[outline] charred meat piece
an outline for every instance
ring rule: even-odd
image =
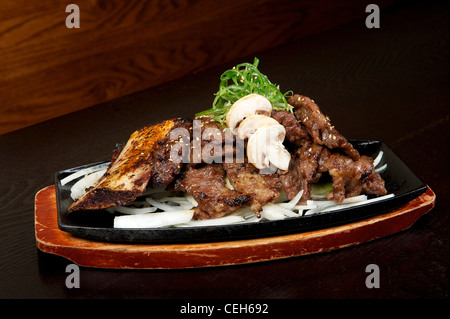
[[[292,146],[288,148],[295,149],[301,147],[303,144],[311,139],[307,130],[305,126],[301,124],[293,114],[287,111],[276,110],[272,112],[272,117],[277,120],[280,124],[284,126],[286,130],[286,135],[285,140]]]
[[[319,181],[326,169],[324,163],[330,155],[330,152],[327,148],[310,141],[306,143],[299,149],[295,152],[291,160],[289,170],[281,176],[281,179],[288,199],[293,199],[299,191],[303,190],[301,201],[305,201],[310,197],[311,189],[311,184]]]
[[[307,129],[313,139],[314,142],[320,145],[324,145],[331,149],[335,149],[338,148],[343,150],[348,156],[354,160],[358,160],[360,156],[359,152],[348,142],[346,138],[339,133],[331,124],[329,118],[322,113],[316,103],[308,97],[296,94],[288,99],[288,103],[294,107],[294,113],[297,119],[302,122]]]
[[[184,119],[173,119],[151,126],[145,127],[136,131],[131,135],[126,144],[116,149],[112,157],[112,161],[106,172],[93,187],[92,187],[80,198],[69,207],[68,212],[83,210],[90,210],[103,209],[127,203],[137,198],[146,188],[155,170],[155,161],[159,161],[159,157],[155,159],[153,151],[155,147],[159,146],[158,142],[165,139],[167,134],[175,127],[184,123]]]
[[[326,170],[324,163],[330,157],[330,152],[327,148],[310,141],[304,144],[301,149],[298,150],[297,153],[299,159],[298,163],[299,165],[298,169],[304,178],[310,183],[317,183],[323,174]]]
[[[203,219],[220,218],[236,210],[249,204],[253,197],[251,194],[243,193],[227,188],[225,179],[226,173],[222,164],[211,163],[213,164],[199,165],[198,167],[190,166],[186,166],[186,169],[174,183],[172,188],[176,191],[182,191],[191,194],[197,202],[198,206],[194,208],[194,219]]]
[[[224,165],[228,179],[235,190],[244,193],[249,193],[254,196],[250,205],[253,212],[258,213],[261,211],[263,206],[269,202],[272,202],[279,197],[281,189],[281,183],[280,179],[276,173],[272,174],[260,174],[258,168],[247,162],[245,163],[225,163]]]
[[[344,155],[336,153],[331,155],[324,164],[332,178],[333,184],[333,190],[327,197],[337,203],[341,203],[345,198],[359,195],[364,192],[367,194],[385,195],[387,192],[385,188],[384,181],[373,169],[373,159],[367,156],[362,156],[356,162]]]
[[[359,195],[363,193],[381,195],[385,195],[387,192],[384,186],[384,182],[380,175],[374,171],[373,164],[373,159],[367,156],[361,156],[356,162],[346,155],[338,153],[334,153],[326,147],[312,142],[307,142],[294,155],[291,161],[289,169],[285,174],[281,175],[281,180],[285,189],[288,199],[292,199],[300,190],[303,190],[301,201],[309,199],[311,191],[311,184],[319,182],[325,173],[328,173],[332,180],[333,186],[333,191],[328,194],[328,199],[340,204],[345,198]]]
[[[192,127],[192,121],[184,120],[176,123],[170,132],[162,139],[156,142],[152,152],[151,165],[151,177],[148,186],[153,188],[165,185],[167,185],[173,181],[176,176],[180,173],[183,165],[183,161],[177,161],[172,159],[172,148],[182,160],[183,153],[182,155],[183,148],[181,147],[173,149],[174,145],[179,144],[186,143],[185,146],[188,150],[190,146],[189,141],[187,141],[180,139],[175,130],[181,129],[179,132],[184,132],[184,135],[189,135]]]

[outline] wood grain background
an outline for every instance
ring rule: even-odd
[[[129,1],[113,0],[45,0],[37,1],[15,0],[2,0],[0,7],[0,135],[175,79],[206,68],[243,57],[323,31],[356,19],[366,19],[365,7],[369,2],[352,0],[339,1],[285,0],[196,1],[182,0]],[[68,29],[65,24],[67,14],[65,10],[69,3],[76,3],[80,9],[80,29]],[[392,4],[394,0],[381,0],[376,3],[383,9]]]

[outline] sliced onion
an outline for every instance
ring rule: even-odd
[[[328,207],[322,210],[322,212],[327,212],[340,209],[357,206],[364,205],[389,198],[390,198],[394,196],[394,194],[387,194],[389,195],[385,195],[378,197],[364,200],[349,202],[338,205]]]
[[[60,181],[61,185],[63,186],[72,181],[82,176],[99,171],[104,170],[108,167],[110,163],[109,162],[105,163],[104,163],[82,169],[67,176]]]
[[[287,217],[298,217],[299,215],[292,210],[284,207],[279,204],[275,205],[267,204],[270,205],[271,205],[270,209],[274,209],[283,214]]]
[[[375,159],[374,158],[373,165],[375,167],[377,167],[381,161],[382,158],[384,154],[383,151],[380,151]]]
[[[297,204],[301,198],[303,194],[303,190],[300,190],[297,195],[291,200],[287,203],[280,203],[278,204],[281,208],[282,207],[292,210]]]
[[[375,168],[375,172],[378,173],[382,172],[383,171],[387,168],[387,164],[382,165],[381,167]]]
[[[73,200],[75,200],[79,198],[83,195],[85,194],[87,188],[91,187],[92,186],[103,176],[106,171],[106,167],[105,169],[103,169],[87,175],[75,183],[71,188],[71,193],[70,195]]]
[[[193,220],[185,224],[176,225],[179,227],[186,227],[207,226],[212,226],[225,225],[244,222],[245,221],[244,217],[235,215],[231,215],[223,217],[214,219],[198,220]]]
[[[187,223],[192,220],[193,214],[193,210],[189,210],[187,211],[182,211],[157,213],[153,213],[137,215],[128,215],[118,216],[114,218],[114,228],[155,228],[166,227],[175,225],[180,224]]]
[[[197,207],[198,205],[198,203],[191,194],[186,194],[185,196],[188,202],[189,201],[193,206],[193,207]]]
[[[134,215],[150,213],[154,212],[158,209],[155,207],[135,207],[121,206],[117,206],[110,209],[110,210],[121,213],[126,214]]]
[[[296,205],[291,209],[295,211],[314,209],[317,208],[317,205],[309,204],[311,205]]]
[[[256,216],[254,212],[249,208],[251,207],[243,207],[230,214],[230,215],[234,215],[241,216],[246,219],[248,219],[254,216]]]
[[[186,210],[186,206],[175,205],[171,205],[164,203],[161,202],[149,197],[150,198],[146,198],[146,201],[154,207],[155,207],[163,211],[175,211]],[[193,208],[192,204],[191,204],[189,208]]]
[[[184,195],[183,197],[177,196],[169,197],[171,196],[167,197],[165,197],[157,199],[157,202],[162,203],[167,203],[170,207],[171,205],[172,208],[171,204],[175,204],[173,207],[177,207],[177,205],[185,209],[190,209],[194,207],[195,207],[193,203],[188,200]]]
[[[270,205],[267,205],[263,207],[263,209],[260,214],[261,214],[261,217],[270,220],[281,220],[286,218],[286,215],[281,212],[278,210],[274,209],[274,207]]]

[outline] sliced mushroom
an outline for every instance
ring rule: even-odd
[[[286,171],[288,170],[291,157],[291,155],[285,148],[283,144],[279,143],[271,145],[268,155],[269,162],[273,164],[276,167],[282,170]]]
[[[236,101],[231,107],[227,114],[226,119],[227,126],[233,131],[236,129],[242,120],[251,115],[261,114],[269,116],[272,110],[272,106],[269,100],[263,96],[258,94],[250,94],[243,97]]]
[[[273,118],[265,115],[250,115],[242,121],[239,125],[238,130],[238,134],[239,138],[243,139],[248,138],[259,128],[266,126],[277,125],[279,125],[279,122]]]
[[[285,128],[280,124],[275,125],[265,126],[259,128],[249,137],[247,145],[247,155],[249,162],[253,164],[256,168],[261,169],[269,168],[271,163],[278,168],[282,170],[286,170],[288,169],[291,156],[289,152],[284,147],[283,143],[286,132]]]

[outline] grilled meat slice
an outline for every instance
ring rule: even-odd
[[[296,94],[288,99],[288,103],[294,107],[294,113],[296,117],[306,128],[312,137],[314,142],[320,145],[324,145],[331,149],[335,149],[338,148],[343,150],[348,156],[354,160],[358,160],[360,156],[359,152],[348,142],[346,138],[339,133],[331,124],[329,118],[322,113],[316,103],[308,97]]]
[[[69,207],[68,212],[72,212],[80,210],[90,210],[103,209],[127,203],[137,198],[145,189],[155,170],[155,161],[160,160],[154,156],[153,150],[161,144],[157,143],[166,139],[167,134],[175,127],[186,121],[182,119],[173,119],[151,126],[145,127],[136,131],[131,135],[126,144],[117,149],[113,155],[111,163],[106,172],[93,187],[92,187],[80,198]]]
[[[337,152],[334,153],[326,147],[310,141],[304,144],[301,149],[297,150],[291,160],[289,170],[280,177],[288,199],[292,199],[300,190],[303,190],[301,201],[309,199],[311,191],[311,185],[318,182],[322,178],[324,174],[328,173],[331,178],[333,185],[333,190],[327,195],[328,199],[340,204],[345,198],[359,195],[363,193],[367,194],[384,195],[387,193],[383,180],[379,174],[374,171],[373,163],[373,159],[367,156],[362,156],[356,161],[345,155]]]
[[[224,165],[228,179],[235,190],[244,193],[249,193],[254,196],[250,205],[253,212],[258,213],[261,211],[263,206],[269,202],[272,202],[279,197],[281,189],[281,183],[277,173],[271,174],[259,174],[259,170],[250,163],[246,162],[244,163],[225,163]]]
[[[280,177],[288,199],[293,199],[297,195],[299,191],[303,190],[303,194],[301,200],[302,201],[309,199],[311,191],[311,184],[319,181],[326,169],[324,163],[330,155],[329,149],[323,146],[317,144],[311,141],[309,141],[294,153],[290,163],[289,170]]]
[[[236,210],[249,204],[253,197],[251,194],[237,192],[226,187],[225,175],[225,170],[222,164],[211,163],[213,164],[200,165],[196,167],[187,165],[186,170],[177,178],[173,185],[173,190],[186,192],[192,195],[199,205],[194,208],[194,219],[203,219],[220,218]]]
[[[316,183],[321,179],[322,175],[328,169],[323,165],[328,159],[331,153],[329,149],[323,146],[310,141],[303,145],[301,149],[298,150],[297,153],[299,160],[299,165],[298,169],[304,178],[309,183]]]
[[[276,110],[272,112],[272,117],[278,121],[282,125],[285,127],[286,131],[285,144],[286,142],[290,145],[287,145],[288,149],[296,149],[302,146],[306,142],[310,140],[311,138],[305,126],[299,122],[295,116],[291,113],[287,111]]]
[[[166,185],[172,182],[176,176],[180,173],[183,165],[183,151],[189,152],[190,143],[190,138],[187,140],[179,139],[177,132],[183,133],[184,137],[190,137],[190,131],[192,128],[192,121],[188,120],[181,120],[176,122],[168,134],[163,138],[157,142],[153,148],[151,162],[151,177],[148,186],[153,188]],[[174,155],[176,151],[181,161],[171,159],[173,154]],[[177,144],[184,144],[185,149],[179,147],[176,149],[172,147]],[[172,154],[172,150],[175,152]]]
[[[383,195],[387,194],[384,181],[379,174],[374,171],[373,164],[373,159],[367,156],[361,156],[359,160],[355,161],[342,154],[334,153],[325,161],[324,165],[328,171],[332,178],[333,184],[333,190],[327,197],[337,203],[341,203],[345,198],[360,195],[361,193]]]

